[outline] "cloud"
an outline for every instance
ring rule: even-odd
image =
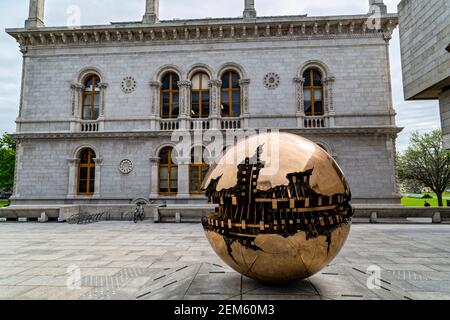
[[[47,26],[59,26],[67,24],[69,7],[74,4],[80,8],[82,25],[108,24],[109,22],[136,21],[141,20],[145,9],[145,0],[130,0],[126,1],[116,0],[47,0],[45,21]],[[398,140],[399,150],[405,150],[411,133],[417,130],[423,132],[438,128],[440,125],[437,101],[425,101],[405,102],[403,96],[401,66],[398,29],[394,34],[390,48],[391,73],[393,94],[393,103],[398,114],[396,119],[399,126],[405,127]],[[14,132],[14,120],[18,113],[21,72],[21,55],[14,39],[1,31],[0,36],[0,131]],[[310,1],[288,0],[256,0],[256,9],[259,16],[290,15],[307,14],[311,16],[343,15],[350,14],[366,14],[369,6],[368,0],[341,0],[337,1],[321,0]],[[236,17],[242,15],[245,0],[210,1],[200,0],[160,0],[160,19],[177,19],[213,17]],[[20,1],[0,1],[0,10],[2,16],[0,23],[0,29],[23,26],[24,21],[27,17],[28,9],[28,0]],[[390,12],[396,12],[399,0],[384,0]]]

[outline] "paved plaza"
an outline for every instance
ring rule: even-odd
[[[305,281],[301,281],[284,286],[267,286],[241,276],[229,268],[214,254],[205,237],[200,224],[165,224],[118,222],[102,222],[97,224],[85,225],[18,223],[0,223],[0,299],[215,299],[284,299],[450,299],[450,225],[354,225],[349,239],[343,251],[331,265],[320,273]],[[367,285],[367,268],[373,265],[379,266],[381,270],[381,288],[370,290]]]

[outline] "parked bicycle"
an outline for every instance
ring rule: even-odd
[[[134,213],[134,223],[136,223],[139,221],[137,220],[144,221],[145,213],[143,204],[138,203]]]

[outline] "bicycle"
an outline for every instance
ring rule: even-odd
[[[144,207],[142,204],[137,204],[137,206],[134,213],[134,223],[136,223],[139,221],[137,220],[144,221],[145,214]]]

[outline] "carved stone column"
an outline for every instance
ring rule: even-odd
[[[304,127],[304,119],[305,115],[304,106],[304,85],[305,79],[302,77],[297,77],[293,79],[296,86],[296,96],[297,108],[296,112],[297,122],[297,127],[302,128]]]
[[[190,127],[189,121],[190,101],[190,97],[191,81],[187,80],[183,80],[178,82],[179,91],[180,97],[180,104],[179,102],[180,114],[179,118],[180,120],[180,129],[188,130]]]
[[[177,158],[178,166],[178,190],[177,197],[180,198],[185,198],[189,197],[190,193],[189,188],[189,174],[191,158],[189,157],[179,157]]]
[[[77,194],[77,180],[78,168],[80,160],[75,158],[76,159],[69,159],[67,160],[69,172],[68,181],[68,190],[67,197],[70,198],[75,198]]]
[[[160,158],[158,157],[151,157],[150,159],[151,171],[151,175],[150,179],[151,181],[150,190],[150,194],[149,198],[151,199],[155,199],[159,197],[159,183],[158,178],[159,180],[159,168]]]
[[[335,111],[333,101],[333,84],[336,78],[332,77],[324,77],[322,80],[324,98],[323,96],[325,114],[329,119],[329,126],[334,128],[335,124]]]
[[[95,166],[95,178],[94,191],[93,198],[100,198],[101,194],[101,169],[103,161],[103,159],[99,158],[94,158]]]
[[[209,81],[210,93],[211,108],[210,113],[211,125],[211,129],[220,129],[220,123],[221,111],[220,107],[221,101],[221,94],[220,96],[221,91],[222,81],[217,79],[214,79]]]
[[[108,87],[108,85],[109,84],[101,82],[103,83],[99,83],[100,93],[100,102],[99,119],[98,117],[99,125],[99,131],[104,131],[105,110],[105,92]]]
[[[71,107],[71,113],[72,119],[70,125],[70,132],[74,132],[79,130],[79,120],[81,120],[81,112],[82,98],[82,94],[84,90],[84,86],[82,84],[76,83],[72,83],[70,87],[71,89],[72,100]]]
[[[249,79],[242,79],[238,82],[241,88],[241,109],[242,114],[241,116],[243,119],[243,123],[242,128],[245,129],[249,127],[249,120],[250,116],[249,107],[249,87],[251,80]]]
[[[150,83],[152,99],[151,103],[150,118],[150,129],[152,130],[156,130],[157,128],[157,121],[160,117],[161,96],[160,92],[162,85],[163,84],[159,81],[151,81]]]

